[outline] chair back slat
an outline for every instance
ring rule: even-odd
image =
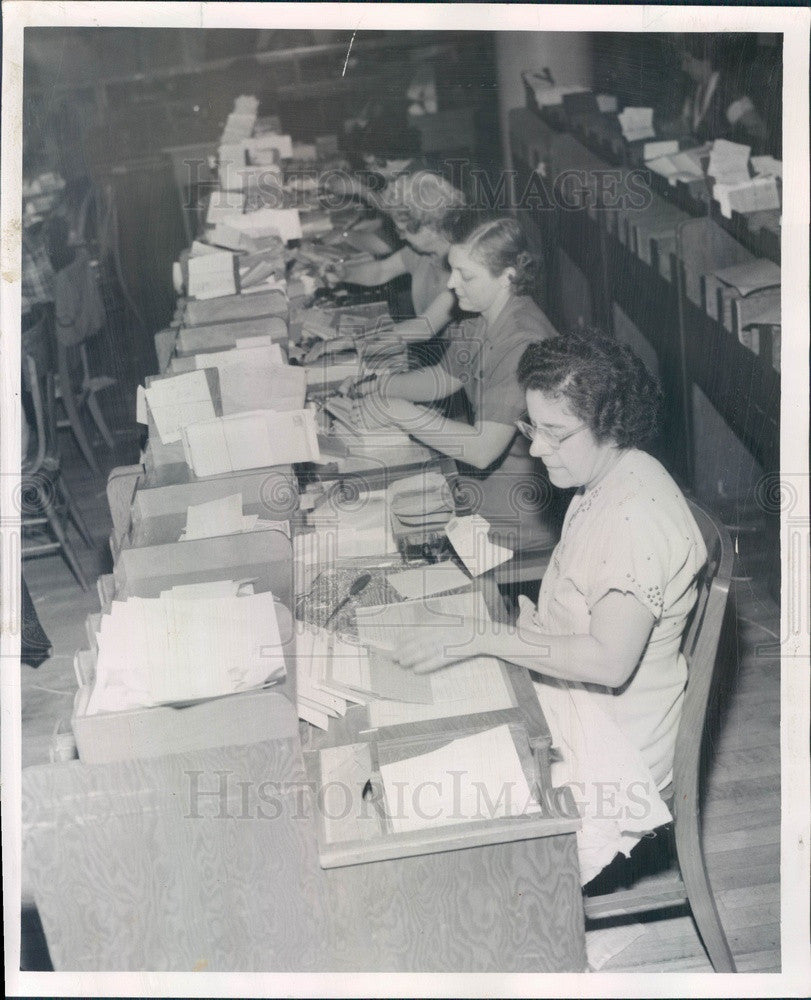
[[[707,715],[713,693],[718,684],[723,666],[717,655],[731,581],[734,553],[729,533],[719,521],[692,501],[688,501],[691,511],[704,539],[708,558],[699,580],[697,600],[682,647],[688,669],[688,678],[674,755],[673,782],[674,796],[673,805],[675,812],[699,810],[699,771],[702,746],[707,727]]]

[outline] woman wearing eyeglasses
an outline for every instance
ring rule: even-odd
[[[411,343],[428,340],[438,334],[450,321],[455,299],[447,286],[449,274],[446,259],[450,244],[443,230],[443,224],[450,214],[464,206],[464,195],[437,174],[423,170],[398,177],[379,199],[379,203],[392,217],[399,235],[406,245],[389,256],[372,262],[350,265],[330,265],[330,279],[365,286],[379,286],[405,274],[411,276],[411,297],[415,318],[398,323],[386,339],[402,343]],[[333,351],[337,346],[333,340],[329,346]],[[353,346],[347,340],[345,346]]]
[[[429,645],[417,633],[399,644],[398,662],[419,672],[433,671],[454,659],[487,653],[526,666],[534,672],[538,697],[563,760],[552,773],[555,784],[570,781],[586,817],[579,839],[582,880],[587,883],[620,852],[627,854],[640,836],[671,818],[657,791],[669,782],[686,678],[686,665],[679,646],[696,596],[696,577],[707,559],[703,539],[681,491],[660,463],[641,449],[654,435],[661,392],[658,383],[629,348],[607,338],[586,332],[529,345],[519,362],[518,378],[525,391],[529,420],[520,426],[531,437],[530,455],[543,462],[553,485],[576,488],[535,607],[526,597],[519,597],[521,612],[515,632],[494,631],[473,637],[467,649],[451,653]]]
[[[524,396],[516,376],[518,360],[529,343],[556,335],[554,327],[529,295],[535,279],[535,260],[529,252],[523,232],[515,219],[501,218],[479,224],[449,249],[450,278],[447,282],[461,309],[473,316],[445,330],[446,351],[440,362],[415,371],[379,378],[366,405],[375,407],[415,438],[456,460],[460,468],[460,498],[469,512],[481,514],[491,523],[493,540],[510,548],[539,549],[553,545],[557,535],[556,500],[541,467],[530,458],[527,441],[516,433],[515,421],[525,410]],[[462,389],[468,403],[471,422],[443,417],[433,408],[418,405],[448,398]]]

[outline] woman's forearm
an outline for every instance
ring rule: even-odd
[[[572,681],[598,684],[613,688],[621,686],[629,675],[627,663],[619,662],[610,649],[591,635],[562,636],[550,635],[519,627],[495,626],[491,624],[477,642],[484,654],[500,658],[547,676]]]
[[[411,372],[390,375],[381,380],[380,391],[384,399],[388,398],[409,400],[413,402],[430,402],[440,400],[454,393],[461,385],[458,379],[452,376],[440,365],[434,365]]]

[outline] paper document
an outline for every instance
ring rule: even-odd
[[[214,418],[215,412],[208,381],[204,371],[194,371],[175,376],[153,380],[152,384],[143,391],[162,443],[168,444],[181,440],[181,430],[185,426]]]
[[[438,750],[381,766],[380,770],[385,792],[388,815],[395,833],[403,833],[432,827],[539,813],[541,808],[531,793],[509,726],[505,725],[455,740]],[[429,787],[431,796],[430,807],[423,800]]]
[[[232,415],[194,424],[184,428],[182,438],[186,461],[197,476],[207,476],[246,469],[301,462],[320,462],[315,419],[310,410],[280,412],[261,410]]]
[[[514,551],[494,543],[488,537],[490,523],[479,514],[460,517],[454,517],[447,524],[445,532],[456,552],[472,575],[476,577],[513,557]]]
[[[598,110],[602,113],[610,114],[612,113],[616,114],[618,109],[617,99],[615,95],[605,94],[597,94],[596,99]]]

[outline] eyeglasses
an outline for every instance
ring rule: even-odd
[[[539,439],[550,447],[555,450],[559,449],[564,442],[578,433],[587,426],[584,422],[580,424],[570,431],[562,435],[557,435],[522,420],[517,420],[515,423],[520,432],[531,441]]]

